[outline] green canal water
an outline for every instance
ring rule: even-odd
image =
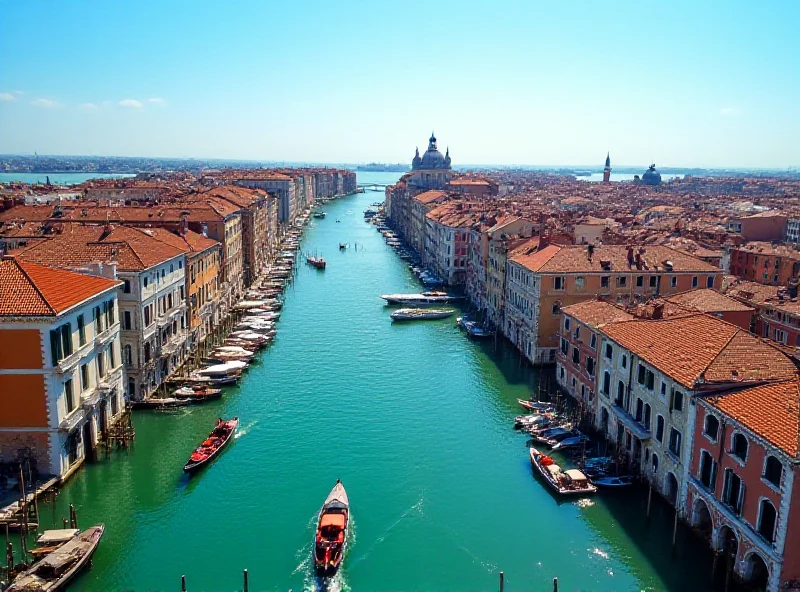
[[[521,411],[515,399],[528,396],[538,383],[538,372],[523,366],[510,348],[472,343],[449,321],[392,325],[378,294],[419,289],[406,266],[363,219],[362,211],[383,194],[371,191],[327,204],[327,219],[314,221],[305,234],[302,250],[322,254],[329,263],[324,273],[301,264],[286,297],[277,340],[237,386],[227,389],[221,401],[172,413],[135,413],[136,440],[134,448],[86,466],[65,486],[55,505],[40,508],[45,525],[67,515],[68,504],[75,503],[81,526],[104,522],[108,528],[91,567],[70,589],[85,591],[179,591],[181,574],[186,574],[189,592],[242,590],[242,569],[249,569],[251,591],[314,590],[309,560],[316,512],[338,477],[346,485],[353,509],[354,531],[345,565],[331,588],[360,591],[490,591],[498,588],[498,572],[505,571],[507,591],[551,591],[553,577],[559,577],[559,590],[708,590],[710,555],[687,533],[679,532],[677,551],[671,552],[672,513],[655,500],[650,520],[646,522],[644,494],[602,494],[586,500],[557,501],[532,473],[526,452],[526,437],[512,430],[512,418]],[[214,464],[191,480],[182,475],[182,466],[192,449],[206,436],[218,416],[240,416],[241,428],[235,441]],[[337,249],[340,242],[350,243],[346,252]]]

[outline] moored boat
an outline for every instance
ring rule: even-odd
[[[321,257],[309,256],[306,257],[306,262],[317,269],[324,270],[326,267],[326,261]]]
[[[554,407],[551,403],[518,399],[518,403],[527,409],[539,412],[543,412],[554,411]]]
[[[434,309],[412,308],[403,308],[395,311],[390,314],[390,318],[394,321],[430,320],[441,319],[451,316],[456,311],[453,309]]]
[[[217,419],[217,424],[214,429],[208,437],[200,446],[193,451],[184,467],[184,472],[189,473],[193,473],[200,469],[214,459],[231,439],[238,425],[239,421],[238,416],[226,421],[221,419]]]
[[[551,488],[561,495],[581,495],[594,493],[598,490],[581,471],[577,469],[569,469],[565,471],[548,456],[544,455],[535,448],[531,447],[529,451],[530,458],[532,465],[543,478]]]
[[[631,476],[621,476],[619,477],[609,476],[596,479],[592,482],[598,487],[613,488],[624,488],[632,486],[634,482]]]
[[[188,400],[194,403],[202,402],[210,400],[219,399],[222,393],[222,389],[209,388],[205,386],[197,386],[193,387],[185,386],[178,389],[173,393],[175,398]]]
[[[11,592],[53,592],[64,589],[89,562],[100,541],[105,529],[105,525],[101,524],[87,529],[47,555],[32,567],[16,577],[12,584],[7,590]]]
[[[439,291],[429,291],[416,294],[395,294],[381,295],[380,298],[384,299],[388,304],[416,306],[421,305],[443,304],[455,302],[463,300],[463,296],[458,296]]]
[[[313,217],[313,218],[318,219],[323,219],[326,217],[326,213],[322,211],[321,211],[314,212]]]
[[[339,479],[326,499],[319,513],[315,537],[314,550],[314,564],[316,575],[330,577],[336,574],[342,563],[346,551],[350,519],[349,500],[345,489]]]

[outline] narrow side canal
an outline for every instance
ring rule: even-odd
[[[645,521],[645,494],[601,494],[586,500],[557,501],[532,474],[522,434],[512,431],[512,418],[521,411],[515,399],[527,397],[538,384],[538,371],[524,367],[511,349],[470,343],[450,320],[392,325],[378,294],[420,289],[406,267],[361,212],[383,194],[368,192],[327,204],[325,220],[314,220],[305,235],[302,250],[321,254],[329,264],[324,272],[301,265],[287,294],[277,340],[237,387],[227,389],[221,401],[172,413],[135,413],[136,447],[85,467],[65,486],[54,507],[41,507],[43,522],[60,522],[71,502],[77,507],[81,527],[105,521],[107,530],[91,569],[74,584],[73,590],[180,590],[180,574],[186,574],[189,592],[241,589],[241,569],[249,568],[251,590],[313,589],[309,560],[315,514],[338,477],[346,484],[353,510],[355,535],[341,574],[340,588],[362,591],[496,591],[499,571],[505,571],[507,591],[549,591],[557,575],[561,590],[707,590],[711,565],[708,551],[681,530],[674,559],[671,549],[672,513],[655,501],[650,521]],[[217,416],[240,416],[242,426],[235,442],[212,466],[189,481],[181,468],[192,448],[207,435]]]

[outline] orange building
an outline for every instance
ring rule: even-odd
[[[77,468],[125,406],[123,386],[124,375],[119,340],[120,328],[116,289],[120,283],[114,279],[76,273],[7,258],[0,261],[0,461],[11,462],[31,459],[40,473],[64,478]]]
[[[800,251],[791,247],[782,245],[774,246],[770,243],[758,242],[751,242],[736,248],[732,248],[730,252],[730,273],[743,279],[767,285],[785,286],[800,276]]]
[[[533,253],[512,257],[508,263],[506,305],[503,332],[531,362],[539,364],[555,363],[559,342],[562,307],[601,296],[605,300],[622,303],[643,301],[651,297],[670,295],[696,288],[722,288],[722,270],[689,255],[664,246],[635,247],[618,245],[592,246],[568,246],[550,245]]]

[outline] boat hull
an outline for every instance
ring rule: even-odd
[[[239,421],[238,416],[229,421],[235,423],[225,439],[209,456],[202,460],[196,461],[189,460],[184,466],[183,471],[188,474],[193,474],[199,471],[203,468],[211,463],[214,459],[218,457],[222,450],[224,450],[232,440],[238,426]]]

